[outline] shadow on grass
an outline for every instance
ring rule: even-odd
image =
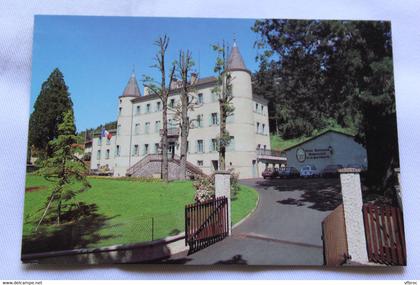
[[[63,223],[59,225],[54,225],[50,219],[49,225],[44,225],[39,228],[37,232],[30,235],[24,235],[22,243],[22,254],[38,253],[54,251],[67,250],[81,248],[86,248],[100,241],[118,237],[114,235],[104,235],[99,232],[108,226],[106,222],[118,216],[108,217],[98,213],[98,209],[96,204],[87,204],[81,203],[80,208],[70,210],[62,216]]]
[[[284,192],[289,191],[303,191],[299,198],[289,198],[277,201],[280,204],[301,206],[308,205],[307,207],[313,209],[321,211],[331,211],[341,204],[342,200],[340,180],[337,178],[319,178],[305,179],[300,178],[296,179],[281,179],[265,180],[257,183],[266,190],[272,190]]]

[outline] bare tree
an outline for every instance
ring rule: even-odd
[[[188,137],[190,128],[194,128],[194,123],[197,119],[191,119],[188,115],[190,111],[194,111],[195,108],[200,106],[199,102],[197,102],[195,94],[195,87],[197,80],[197,74],[191,71],[194,65],[191,52],[187,50],[185,53],[182,49],[179,53],[179,58],[176,63],[178,76],[179,76],[181,81],[180,100],[180,104],[174,107],[174,113],[175,111],[174,119],[179,122],[181,133],[180,160],[180,170],[179,179],[186,179],[186,167],[188,147]]]
[[[223,40],[223,42],[221,46],[217,44],[213,45],[213,49],[217,54],[216,63],[214,67],[214,71],[217,75],[217,85],[212,89],[212,93],[218,97],[220,117],[220,128],[218,140],[219,150],[218,148],[219,156],[219,170],[226,170],[226,163],[225,159],[226,153],[226,147],[230,144],[231,138],[229,133],[226,127],[226,123],[227,117],[234,115],[234,107],[232,102],[233,98],[232,89],[232,76],[228,70],[226,54],[227,48]]]
[[[160,71],[161,75],[161,79],[160,83],[153,80],[153,78],[146,76],[143,77],[144,86],[148,88],[152,93],[158,95],[162,102],[162,117],[163,125],[161,137],[162,160],[161,169],[161,177],[164,182],[168,182],[169,177],[168,172],[168,122],[167,118],[168,104],[168,98],[171,91],[172,83],[174,76],[176,66],[173,64],[170,71],[169,76],[169,83],[170,84],[166,85],[166,81],[165,56],[169,43],[169,38],[165,35],[156,40],[154,44],[158,47],[158,52],[155,56],[155,63],[152,67],[156,68]]]

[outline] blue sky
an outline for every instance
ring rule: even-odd
[[[180,49],[187,49],[191,50],[197,69],[202,77],[214,75],[212,71],[216,55],[211,48],[211,44],[225,40],[231,44],[235,36],[242,55],[248,68],[252,71],[256,71],[258,64],[254,61],[258,51],[252,45],[259,36],[250,30],[255,20],[229,19],[175,18],[104,17],[52,16],[35,16],[35,23],[32,68],[31,109],[40,91],[41,86],[56,66],[62,71],[74,105],[76,124],[78,131],[104,123],[115,120],[117,116],[117,106],[118,98],[122,93],[134,66],[137,78],[141,80],[143,73],[159,79],[158,71],[151,67],[157,50],[153,43],[161,35],[167,34],[170,38],[168,54],[169,63],[176,59]]]

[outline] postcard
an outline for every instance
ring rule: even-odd
[[[33,43],[31,100],[27,153],[27,166],[21,259],[23,263],[78,264],[136,263],[203,265],[218,264],[328,266],[406,266],[406,252],[401,194],[392,48],[391,23],[387,21],[177,18],[61,16],[36,16]]]

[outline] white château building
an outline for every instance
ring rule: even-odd
[[[160,168],[153,164],[154,158],[159,157],[161,137],[162,119],[162,102],[158,96],[147,92],[142,96],[134,72],[130,78],[118,102],[117,130],[108,130],[112,135],[111,140],[96,134],[92,142],[91,170],[106,166],[112,171],[114,176],[136,175],[141,176],[159,176]],[[233,104],[235,108],[234,115],[227,118],[227,128],[231,136],[231,141],[226,153],[226,168],[233,168],[240,174],[240,178],[247,178],[260,177],[262,171],[268,163],[277,164],[284,164],[287,159],[276,152],[270,150],[270,145],[268,109],[266,100],[253,94],[251,80],[251,73],[247,68],[235,42],[228,60],[228,69],[232,77]],[[188,153],[187,160],[191,169],[200,169],[204,173],[209,174],[218,169],[217,138],[219,134],[219,104],[216,96],[211,92],[217,83],[216,77],[207,77],[196,80],[196,98],[200,106],[189,113],[189,117],[196,119],[194,127],[190,129],[188,140]],[[174,113],[168,110],[168,119],[169,149],[172,160],[176,163],[180,150],[180,129],[174,121]],[[179,101],[179,89],[175,88],[170,95],[168,102],[169,106],[175,106]],[[172,178],[176,178],[177,174],[172,172]]]

